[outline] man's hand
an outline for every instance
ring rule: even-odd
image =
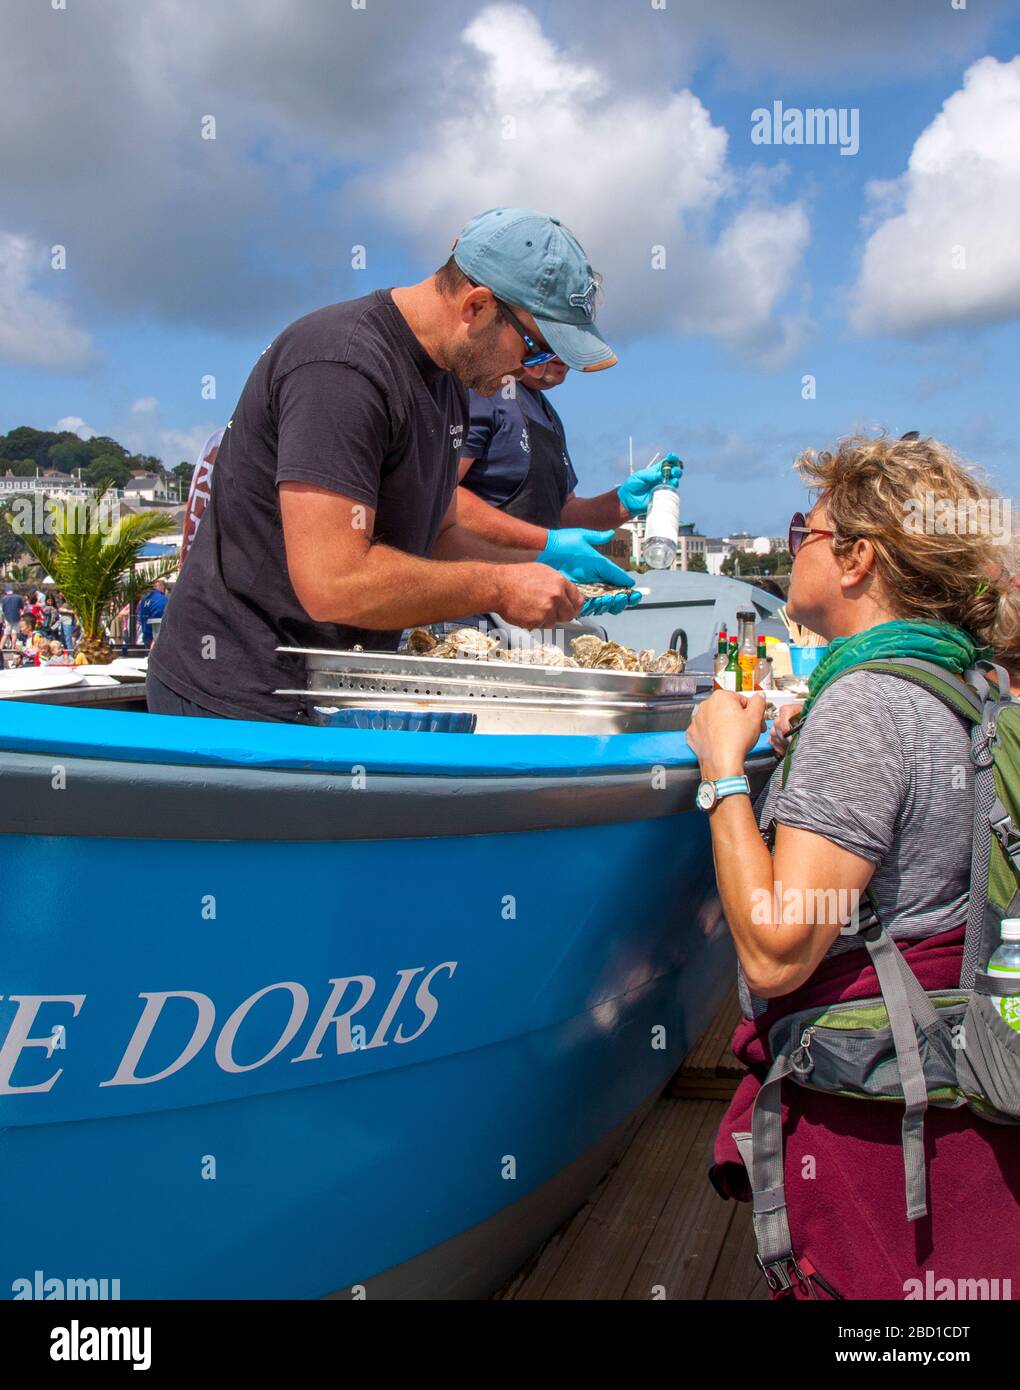
[[[620,503],[631,516],[643,515],[647,512],[652,492],[663,483],[678,489],[683,469],[683,464],[677,455],[670,453],[656,463],[634,473],[616,490]],[[667,463],[672,469],[670,479],[664,479],[662,475],[663,468]]]
[[[583,597],[569,580],[545,564],[528,563],[504,567],[503,572],[505,577],[496,611],[507,622],[526,629],[545,628],[572,621],[578,615],[583,603]]]
[[[536,557],[539,563],[559,571],[575,583],[603,583],[617,587],[632,587],[635,579],[594,548],[597,545],[608,544],[616,533],[612,530],[598,531],[575,528],[549,529],[545,550]]]

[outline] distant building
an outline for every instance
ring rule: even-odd
[[[170,497],[164,477],[153,473],[142,472],[135,473],[122,490],[122,496],[127,500],[142,500],[147,502],[166,501]]]
[[[714,538],[705,538],[705,553],[706,567],[709,574],[716,576],[721,575],[723,562],[734,553],[735,547],[728,539]]]
[[[748,533],[735,533],[724,538],[725,543],[729,544],[734,550],[761,555],[767,554],[773,550],[779,551],[786,549],[787,537],[753,536]]]

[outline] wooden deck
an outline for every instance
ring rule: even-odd
[[[756,1266],[749,1204],[721,1200],[707,1179],[715,1133],[743,1070],[729,1051],[729,1040],[739,1013],[735,989],[638,1129],[624,1155],[582,1207],[496,1297],[523,1300],[747,1300],[764,1298],[767,1290]]]

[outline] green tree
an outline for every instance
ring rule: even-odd
[[[62,439],[48,449],[48,460],[50,466],[68,474],[87,468],[93,460],[94,452],[88,443],[75,437]]]
[[[182,461],[171,469],[171,475],[179,480],[181,489],[181,495],[184,496],[190,486],[195,466],[187,461]]]
[[[126,462],[112,454],[103,454],[96,458],[83,472],[83,479],[90,487],[101,488],[105,486],[123,488],[131,477],[131,471]]]
[[[688,560],[688,568],[689,572],[707,573],[707,565],[705,555],[699,552],[691,555]]]
[[[163,513],[143,512],[120,518],[111,528],[103,525],[104,511],[103,500],[106,489],[101,489],[84,505],[57,505],[54,516],[54,533],[52,539],[26,533],[25,544],[35,558],[53,578],[68,606],[76,612],[84,634],[79,648],[89,662],[106,663],[114,655],[105,638],[104,627],[126,602],[133,609],[136,601],[155,579],[175,573],[178,558],[169,557],[139,576],[135,569],[140,549],[150,541],[175,529],[173,518]]]
[[[32,458],[26,458],[9,461],[0,464],[0,470],[9,471],[16,477],[34,477],[38,468]]]

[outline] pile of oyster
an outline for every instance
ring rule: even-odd
[[[612,641],[605,641],[593,634],[584,634],[571,641],[572,656],[552,644],[504,647],[499,640],[473,628],[458,628],[440,639],[426,628],[414,628],[408,636],[407,647],[408,654],[450,659],[503,660],[529,665],[643,672],[657,674],[675,674],[684,671],[684,659],[678,652],[670,650],[657,655],[651,648],[635,651]]]

